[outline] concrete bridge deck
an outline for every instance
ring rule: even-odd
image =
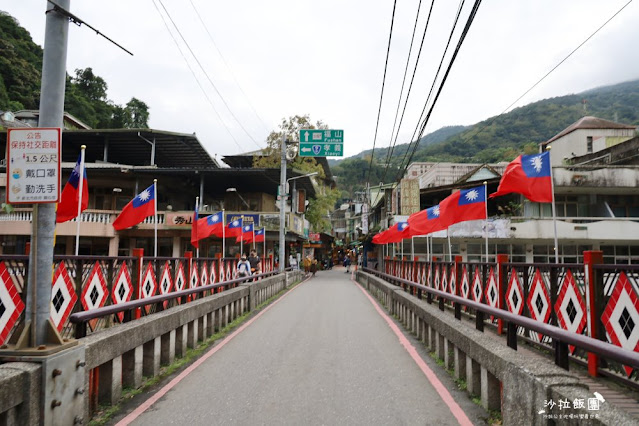
[[[429,355],[425,347],[377,307],[376,302],[340,268],[329,271],[323,271],[302,283],[216,345],[189,368],[162,386],[139,406],[115,419],[113,423],[142,425],[173,424],[205,425],[218,424],[486,424],[487,412],[471,401],[466,393],[457,389],[452,379]]]

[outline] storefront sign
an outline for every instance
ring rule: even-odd
[[[183,227],[181,226],[189,227],[192,225],[193,221],[194,212],[189,211],[187,212],[165,212],[165,222],[166,226],[172,226]]]
[[[246,214],[230,213],[226,213],[226,224],[236,220],[240,220],[243,216],[243,224],[245,225],[254,224],[254,226],[260,226],[260,214]]]
[[[309,233],[308,237],[310,241],[321,241],[320,233]]]

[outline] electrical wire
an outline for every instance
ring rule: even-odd
[[[575,48],[549,71],[514,101],[498,115],[492,118],[476,132],[460,142],[466,143],[484,131],[485,129],[493,124],[495,120],[507,112],[518,102],[544,80],[578,50],[603,28],[634,0],[630,0],[615,13]]]
[[[476,0],[471,11],[456,47],[455,51],[454,51],[434,99],[421,127],[418,139],[421,139],[428,123],[429,119],[442,91],[457,56],[474,20],[482,0]],[[415,144],[412,152],[403,171],[398,175],[400,176],[404,174],[408,164],[409,164],[416,151],[417,144]]]
[[[371,158],[369,164],[369,168],[368,172],[367,181],[370,182],[370,176],[374,155],[375,147],[378,131],[381,112],[384,90],[388,65],[388,61],[390,50],[394,23],[396,7],[397,0],[394,0],[388,43],[386,55],[384,71],[379,104],[378,111],[377,119],[374,136],[373,147],[371,154]]]
[[[249,133],[236,116],[233,112],[213,81],[210,77],[208,73],[199,60],[197,56],[191,48],[189,44],[186,40],[179,28],[166,8],[161,0],[157,0],[164,10],[167,16],[173,25],[182,40],[198,65],[211,85],[214,89],[231,115],[239,125],[240,127],[259,149],[262,148]]]
[[[222,53],[215,42],[213,37],[208,28],[204,22],[198,10],[192,0],[189,1],[197,16],[199,20],[206,32],[212,44],[216,50],[225,66],[229,72],[235,83],[242,94],[245,98],[248,104],[252,111],[267,131],[271,131],[269,128],[264,121],[260,116],[254,107],[250,99],[241,86],[231,68],[225,59]]]
[[[177,40],[171,31],[169,26],[157,5],[154,0],[153,0],[153,4],[161,18],[169,34],[177,47],[180,54],[181,55],[199,87],[213,110],[218,119],[232,139],[241,151],[246,151],[239,143],[233,135],[230,130],[226,125],[224,121],[217,110],[214,104],[207,93],[193,69],[189,63]]]

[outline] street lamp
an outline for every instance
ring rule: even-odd
[[[246,201],[239,193],[236,188],[232,187],[226,189],[226,192],[232,192],[236,193],[241,200],[246,206],[248,210],[250,210],[250,206]]]
[[[320,174],[317,172],[313,172],[311,173],[306,174],[299,176],[293,177],[286,180],[286,191],[288,195],[289,183],[290,181],[306,177],[309,177],[314,176]],[[295,212],[294,211],[294,203],[292,198],[291,199],[291,211]],[[292,196],[294,191],[290,191],[291,195]]]

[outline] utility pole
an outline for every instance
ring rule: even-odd
[[[33,225],[29,265],[28,292],[26,307],[26,320],[31,322],[30,327],[31,346],[36,347],[47,344],[49,326],[53,264],[54,235],[56,215],[55,203],[33,204]],[[55,11],[52,3],[47,3],[45,36],[39,112],[39,127],[63,127],[64,100],[65,94],[67,49],[69,18]],[[58,5],[69,11],[70,0],[58,0]]]
[[[282,273],[285,268],[285,218],[286,196],[286,168],[287,164],[286,157],[286,136],[283,131],[281,142],[281,162],[280,185],[280,189],[279,193],[280,197],[280,216],[279,239],[279,272]]]

